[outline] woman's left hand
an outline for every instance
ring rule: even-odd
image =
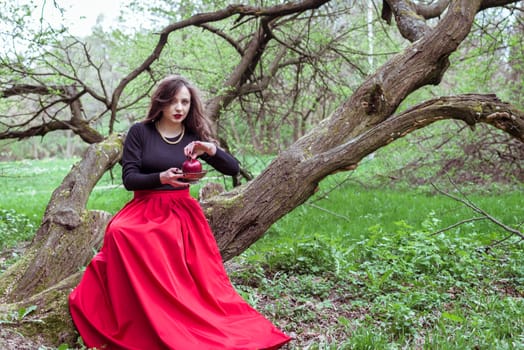
[[[186,156],[191,158],[194,159],[203,154],[206,153],[211,156],[214,156],[216,153],[217,147],[214,143],[208,142],[198,141],[194,141],[190,143],[184,148],[184,152]]]

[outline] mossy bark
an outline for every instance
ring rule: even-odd
[[[48,289],[18,302],[7,304],[0,304],[0,318],[5,318],[5,315],[9,315],[13,313],[18,313],[22,308],[27,309],[31,307],[36,307],[35,311],[20,319],[4,326],[27,337],[43,342],[49,346],[58,346],[63,343],[71,345],[76,343],[78,336],[71,319],[68,308],[68,296],[72,289],[79,281],[81,276],[81,272],[76,272]]]
[[[50,220],[43,223],[36,234],[46,238],[35,240],[25,253],[22,259],[9,268],[5,273],[5,278],[0,279],[0,291],[2,291],[3,299],[10,301],[18,301],[40,292],[60,282],[69,276],[81,270],[91,259],[94,251],[98,250],[103,239],[104,229],[111,216],[109,213],[98,211],[84,211],[79,218],[80,222],[75,228],[71,229]]]

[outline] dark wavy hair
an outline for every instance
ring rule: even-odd
[[[146,118],[142,121],[145,123],[153,123],[162,117],[162,111],[165,106],[171,103],[177,92],[184,86],[189,90],[191,96],[190,107],[187,117],[183,121],[184,126],[198,136],[201,141],[209,141],[217,143],[212,131],[212,123],[206,115],[201,99],[199,90],[184,77],[176,75],[169,75],[160,81],[156,89],[152,94],[149,109]]]

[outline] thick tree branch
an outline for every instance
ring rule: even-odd
[[[419,88],[428,84],[438,84],[449,65],[448,56],[454,52],[470,31],[471,25],[477,11],[480,0],[458,0],[452,3],[452,8],[429,34],[414,43],[403,52],[389,60],[364,82],[360,86],[347,101],[340,106],[333,115],[318,126],[319,133],[308,135],[297,142],[297,146],[307,150],[312,153],[318,153],[351,139],[371,127],[380,123],[392,115],[403,100],[411,93]]]
[[[120,159],[123,145],[123,136],[114,134],[102,142],[91,145],[80,162],[76,164],[53,194],[43,216],[41,225],[28,249],[34,259],[26,259],[19,262],[20,266],[13,266],[6,274],[5,282],[2,278],[1,282],[16,285],[11,296],[11,300],[18,300],[33,294],[36,288],[40,290],[46,289],[77,271],[79,267],[87,263],[92,256],[92,248],[98,248],[102,240],[105,226],[110,217],[109,213],[86,210],[86,205],[92,190],[102,175]],[[25,273],[21,276],[10,276],[12,270],[16,271],[21,268]],[[64,263],[68,260],[77,261],[80,265]],[[52,247],[54,253],[50,254],[46,247]],[[70,249],[76,245],[79,249]],[[64,265],[59,269],[55,268]]]
[[[271,38],[267,33],[263,26],[260,26],[253,36],[245,50],[243,55],[237,65],[223,85],[224,89],[224,93],[213,98],[207,102],[206,109],[212,120],[217,121],[219,118],[219,111],[231,103],[238,94],[238,91],[253,73],[254,68],[258,64],[267,44]]]
[[[417,13],[426,19],[429,19],[441,16],[452,0],[438,0],[435,2],[430,4],[426,4],[416,3],[415,5],[415,9]]]
[[[15,84],[10,87],[5,89],[1,91],[0,98],[7,98],[15,96],[19,96],[31,94],[46,95],[56,95],[65,96],[67,93],[67,86],[47,85],[18,84]]]
[[[384,3],[387,3],[385,10],[383,4],[383,18],[387,20],[390,24],[390,15],[385,16],[384,11],[392,12],[395,18],[399,30],[403,37],[413,42],[419,39],[427,33],[430,29],[426,23],[425,18],[418,13],[414,4],[408,0],[385,0]]]
[[[44,136],[50,132],[61,130],[71,130],[80,136],[86,143],[92,144],[103,140],[103,136],[94,129],[90,127],[86,121],[80,120],[74,120],[70,121],[52,121],[20,131],[8,131],[0,133],[0,139],[18,139],[20,140],[36,136]]]
[[[513,0],[483,0],[480,7],[480,10],[484,10],[490,8],[503,6],[508,5],[513,3],[517,3],[519,1]]]
[[[509,104],[500,101],[493,95],[462,95],[435,99],[413,107],[406,112],[390,118],[342,144],[322,152],[307,155],[308,147],[296,144],[281,154],[264,172],[244,187],[239,188],[232,192],[212,198],[209,202],[202,203],[204,208],[214,208],[206,212],[216,236],[223,255],[226,260],[240,253],[248,246],[259,238],[273,222],[304,202],[313,194],[318,183],[327,176],[341,170],[354,168],[366,156],[397,139],[437,121],[448,119],[462,120],[468,124],[487,123],[508,133],[520,140],[524,140],[524,114]],[[281,182],[286,182],[286,190],[282,191]],[[219,220],[225,216],[231,218],[226,222]],[[221,205],[221,200],[228,204]]]
[[[382,19],[391,24],[392,15],[394,16],[399,30],[403,37],[413,42],[421,38],[430,31],[430,27],[427,25],[426,20],[437,17],[442,16],[451,3],[451,0],[441,0],[428,4],[424,4],[408,0],[383,0],[382,11]],[[494,7],[498,7],[517,2],[516,0],[482,0],[477,10],[480,11]]]
[[[524,113],[511,105],[501,101],[494,95],[468,94],[434,99],[415,106],[398,115],[391,118],[372,128],[344,144],[317,155],[311,158],[313,163],[324,163],[328,159],[337,159],[333,164],[323,166],[323,171],[318,173],[324,175],[358,163],[360,154],[367,155],[388,144],[414,131],[440,120],[453,119],[464,121],[468,125],[473,126],[478,123],[485,123],[495,127],[509,134],[524,143]],[[352,150],[358,147],[358,153]]]
[[[90,126],[88,121],[83,117],[83,108],[81,104],[80,97],[86,93],[86,90],[78,91],[75,85],[51,86],[24,84],[19,84],[3,90],[1,96],[5,98],[22,95],[40,95],[53,97],[56,96],[61,98],[57,99],[52,99],[44,104],[41,109],[33,113],[33,116],[22,124],[34,122],[39,115],[58,103],[68,105],[71,111],[71,116],[69,120],[60,120],[54,117],[50,120],[43,120],[37,125],[33,125],[25,129],[18,128],[23,124],[18,125],[16,130],[12,130],[15,125],[8,126],[6,130],[0,133],[0,139],[23,139],[36,136],[45,136],[47,133],[59,130],[70,130],[81,137],[84,141],[90,144],[101,142],[104,138],[99,132]]]

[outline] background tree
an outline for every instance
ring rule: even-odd
[[[338,33],[345,33],[343,25],[318,38],[313,25],[327,20],[326,15],[347,11],[342,3],[308,0],[300,2],[264,7],[232,5],[215,11],[191,15],[189,6],[187,16],[167,25],[160,33],[154,47],[123,74],[116,84],[104,77],[127,68],[113,65],[109,71],[102,61],[94,61],[88,45],[74,38],[62,39],[60,46],[45,42],[45,55],[5,57],[3,69],[10,73],[2,82],[4,97],[28,98],[35,107],[29,112],[19,111],[16,104],[3,104],[5,125],[1,138],[19,138],[44,135],[53,130],[67,129],[92,145],[54,193],[35,238],[23,258],[2,275],[0,287],[3,302],[0,311],[15,309],[21,305],[38,305],[41,318],[47,322],[42,327],[51,339],[71,336],[72,328],[67,313],[66,296],[81,274],[75,272],[89,260],[92,248],[99,245],[108,215],[86,211],[85,204],[91,190],[102,174],[117,162],[121,150],[122,136],[116,133],[126,114],[145,107],[145,98],[156,81],[168,71],[179,71],[181,63],[173,59],[182,52],[176,44],[191,39],[195,26],[227,42],[239,58],[226,70],[207,82],[216,89],[206,88],[211,94],[207,106],[217,124],[220,136],[227,142],[230,138],[223,130],[230,126],[221,118],[235,100],[251,115],[254,111],[269,127],[268,111],[279,115],[293,111],[294,116],[317,114],[313,121],[323,120],[303,135],[301,129],[296,134],[299,139],[282,151],[261,174],[251,181],[202,203],[225,260],[239,254],[263,235],[271,224],[308,199],[315,191],[319,182],[334,172],[354,169],[363,158],[397,139],[437,121],[456,118],[471,126],[482,123],[496,127],[522,142],[524,138],[524,118],[522,112],[492,95],[462,95],[434,98],[408,108],[401,108],[410,94],[427,85],[440,83],[450,64],[450,57],[468,36],[478,13],[490,8],[519,2],[484,0],[422,3],[396,0],[383,1],[382,16],[388,23],[394,17],[400,34],[411,42],[370,74],[360,67],[368,60],[356,60],[334,43]],[[268,108],[270,96],[278,96],[287,91],[293,91],[290,105],[280,108],[275,104]],[[351,77],[339,78],[345,72],[362,72],[362,81],[353,87],[347,82]],[[343,99],[331,113],[321,111],[339,95]],[[349,63],[344,66],[331,66],[329,58],[337,55]],[[103,107],[87,113],[85,100],[93,100]],[[308,79],[325,83],[306,90]],[[324,90],[336,78],[341,89]],[[216,28],[216,23],[231,29],[235,36]],[[205,75],[207,67],[197,67],[204,71],[194,73],[193,78]],[[174,43],[174,51],[170,54],[167,43]],[[96,78],[92,83],[86,76],[93,73]],[[339,35],[342,46],[348,38]],[[290,118],[290,125],[297,126],[297,121]]]

